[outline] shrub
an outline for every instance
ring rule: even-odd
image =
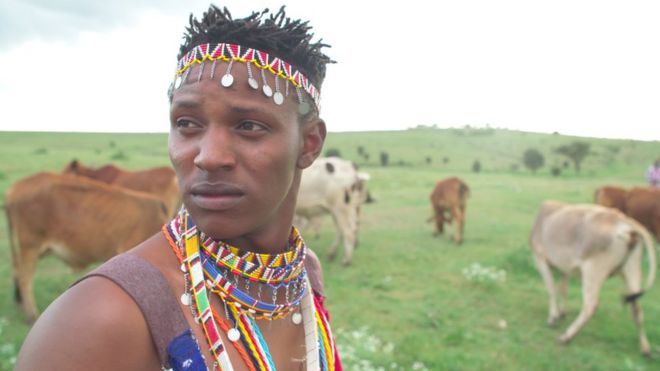
[[[476,173],[478,173],[480,172],[482,167],[480,162],[479,160],[475,160],[472,165],[472,171]]]
[[[357,153],[361,156],[363,156],[365,152],[365,151],[364,147],[360,145],[360,146],[357,147]]]
[[[429,156],[428,155],[425,159],[426,164],[431,164],[432,162],[432,158]]]
[[[544,157],[541,152],[536,149],[527,149],[523,155],[523,164],[534,173],[538,169],[544,165]]]
[[[34,154],[40,155],[47,154],[48,152],[48,150],[46,148],[42,147],[38,148],[34,151]]]
[[[444,159],[442,160],[443,164],[445,164],[449,163],[450,159],[450,158],[446,156],[442,158]]]
[[[573,163],[576,172],[580,172],[582,162],[588,155],[592,153],[590,147],[590,143],[582,141],[574,141],[567,145],[563,145],[555,149],[556,153],[563,155],[569,158]]]
[[[381,152],[380,155],[380,162],[382,166],[388,166],[389,162],[389,154],[386,152]]]
[[[335,148],[330,148],[326,150],[325,155],[327,157],[337,157],[341,158],[341,154],[339,150]]]
[[[561,168],[557,166],[553,166],[551,169],[551,175],[556,177],[561,175]]]
[[[111,155],[110,159],[115,160],[124,160],[128,159],[128,158],[123,151],[120,150],[112,155]]]

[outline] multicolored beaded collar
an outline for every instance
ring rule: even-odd
[[[232,265],[230,270],[216,264],[218,258],[212,257],[206,250],[208,240],[196,227],[186,210],[182,208],[178,216],[163,228],[174,251],[182,264],[181,268],[184,273],[187,289],[181,297],[182,304],[192,306],[194,319],[201,325],[215,362],[214,367],[223,370],[234,370],[220,335],[220,329],[226,334],[250,370],[276,370],[266,342],[255,320],[261,318],[272,320],[288,316],[296,306],[301,311],[292,317],[294,324],[302,323],[304,327],[306,355],[306,370],[335,370],[334,342],[327,318],[312,294],[304,267],[294,276],[289,276],[289,283],[300,282],[301,288],[290,302],[287,296],[284,304],[269,305],[251,297],[229,283],[228,277],[222,276],[238,270],[241,276],[261,285],[269,285],[268,280],[264,281],[250,278],[250,273],[242,272],[241,268],[247,265]],[[292,227],[292,233],[288,244],[294,248],[284,253],[270,256],[245,252],[220,242],[213,246],[216,253],[221,245],[241,259],[268,263],[271,267],[282,268],[289,272],[298,271],[293,268],[300,259],[304,260],[305,252],[305,245],[296,229]],[[226,323],[210,305],[209,292],[217,293],[224,304],[227,321]],[[285,284],[281,280],[277,285]]]
[[[309,80],[306,76],[296,69],[289,63],[260,50],[229,43],[223,43],[211,44],[207,43],[196,46],[187,53],[178,61],[174,81],[170,88],[169,95],[171,99],[173,91],[179,88],[183,82],[187,81],[192,67],[196,64],[202,65],[197,76],[197,81],[201,80],[204,68],[204,62],[212,61],[211,79],[214,78],[217,60],[229,62],[220,80],[221,86],[228,87],[234,83],[234,78],[231,72],[234,62],[246,63],[248,77],[248,85],[255,90],[259,90],[259,84],[252,71],[252,64],[256,67],[260,74],[263,94],[272,99],[278,105],[284,104],[284,97],[289,95],[289,84],[292,84],[295,89],[299,103],[299,112],[304,115],[310,110],[309,104],[304,100],[301,89],[305,91],[312,99],[318,112],[320,108],[320,92]],[[275,76],[275,92],[269,85],[264,73],[266,70]],[[284,89],[283,94],[280,85],[280,79],[283,79]]]

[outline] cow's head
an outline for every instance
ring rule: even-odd
[[[74,159],[64,168],[63,173],[74,174],[78,174],[79,169],[80,165],[79,161],[76,159]]]

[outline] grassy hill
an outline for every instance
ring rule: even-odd
[[[660,155],[659,142],[582,138],[491,129],[439,129],[425,128],[394,132],[329,133],[325,149],[339,151],[344,158],[355,160],[371,177],[368,188],[378,201],[363,208],[359,247],[350,268],[323,259],[334,234],[330,218],[325,222],[320,239],[308,238],[308,242],[323,260],[328,298],[334,328],[347,369],[364,370],[373,369],[498,370],[651,370],[660,368],[660,290],[656,286],[642,298],[647,334],[654,350],[652,359],[640,357],[636,331],[629,309],[621,304],[622,281],[610,278],[603,289],[599,311],[569,346],[558,345],[555,340],[576,315],[580,307],[580,284],[574,279],[569,289],[569,314],[555,329],[546,326],[547,294],[532,261],[526,237],[541,200],[552,198],[572,202],[590,202],[595,188],[603,184],[643,185],[645,168]],[[132,169],[168,164],[166,134],[0,133],[0,189],[3,193],[16,180],[41,170],[59,171],[74,157],[89,165],[102,165],[110,162]],[[432,225],[425,222],[431,212],[428,197],[437,179],[454,175],[463,178],[470,186],[464,245],[456,246],[445,236],[434,239]],[[8,238],[5,226],[0,231],[0,310],[0,368],[8,368],[29,328],[14,305]],[[41,311],[82,273],[72,273],[54,257],[45,257],[38,265],[35,294]],[[589,142],[592,152],[584,161],[580,174],[563,164],[567,159],[554,153],[555,148],[576,141]],[[533,174],[520,163],[524,150],[536,148],[544,155],[546,165]],[[389,166],[380,166],[380,152],[388,153]],[[471,171],[475,159],[481,163],[480,173]],[[560,176],[551,176],[550,167],[560,167]],[[2,213],[0,225],[7,225]],[[368,160],[359,151],[370,154]]]

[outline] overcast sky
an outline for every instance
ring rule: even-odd
[[[563,0],[543,1],[526,0],[386,1],[316,1],[289,0],[285,2],[290,16],[310,20],[317,36],[333,46],[326,52],[339,63],[330,65],[322,91],[323,115],[331,131],[397,130],[419,125],[458,126],[485,126],[600,137],[660,140],[660,1]],[[2,110],[1,130],[164,132],[168,130],[168,105],[166,93],[174,69],[178,47],[189,13],[199,14],[208,7],[208,1],[152,0],[91,1],[87,0],[0,0],[0,106]],[[237,18],[264,7],[277,9],[283,2],[234,0],[215,3],[227,6]]]

